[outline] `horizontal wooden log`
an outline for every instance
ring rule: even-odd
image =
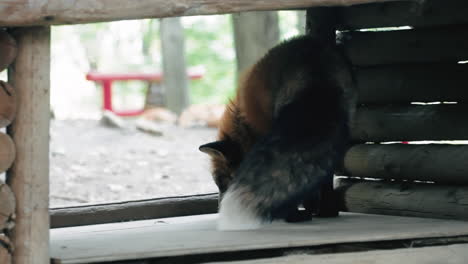
[[[348,7],[339,8],[341,22],[337,25],[340,30],[374,28],[404,26],[424,27],[438,25],[463,24],[468,23],[468,2],[465,0],[426,0],[424,1],[403,1],[384,3],[376,3],[359,5]]]
[[[385,181],[372,181],[345,179],[342,178],[337,180],[337,189],[342,205],[342,211],[376,214],[408,216],[450,219],[468,220],[468,186],[452,185],[440,185],[425,183],[401,183]]]
[[[213,213],[217,212],[218,204],[218,194],[208,194],[206,195],[200,195],[164,198],[138,201],[86,206],[82,206],[50,209],[51,223],[51,228],[87,225],[149,219],[204,214]]]
[[[345,156],[344,163],[346,175],[361,177],[406,180],[431,181],[439,183],[456,184],[468,184],[468,145],[430,144],[426,145],[388,144],[365,144],[361,145],[356,145],[349,149]]]
[[[15,146],[12,140],[9,136],[5,134],[0,132],[0,173],[4,172],[9,168],[10,168],[14,160],[16,155],[16,151]]]
[[[363,66],[425,62],[454,62],[468,60],[468,33],[468,25],[460,25],[449,27],[425,28],[406,30],[380,31],[357,31],[343,32],[341,36],[345,51],[348,55],[354,65]]]
[[[16,90],[9,84],[5,82],[0,80],[0,128],[6,127],[13,121],[16,114],[17,104]]]
[[[162,0],[141,0],[137,1],[131,0],[45,0],[41,1],[33,0],[9,0],[0,3],[0,26],[21,26],[44,25],[71,24],[99,22],[132,19],[157,18],[181,16],[221,14],[249,11],[275,10],[312,7],[317,6],[343,6],[374,2],[385,2],[391,0],[279,0],[275,1],[255,0],[176,0],[172,1]]]
[[[14,195],[9,186],[4,183],[0,181],[0,233],[5,230],[13,229],[14,225],[14,219],[16,204]]]
[[[352,123],[351,133],[353,140],[361,142],[416,141],[421,140],[464,140],[468,139],[468,122],[465,121],[468,114],[468,105],[458,104],[438,104],[434,105],[370,106],[359,106]]]
[[[0,234],[0,263],[3,264],[12,264],[12,258],[11,253],[13,249],[13,247],[10,240],[4,234]]]
[[[12,63],[15,58],[17,54],[17,48],[16,41],[4,30],[0,29],[0,72],[4,70]]]
[[[357,69],[356,74],[359,95],[358,102],[361,104],[380,104],[422,102],[468,102],[468,96],[468,64],[431,64],[378,66],[367,68]]]

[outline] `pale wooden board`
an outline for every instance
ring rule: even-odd
[[[158,18],[178,16],[200,15],[221,14],[260,10],[275,10],[301,8],[316,6],[345,6],[365,3],[393,1],[391,0],[278,0],[274,1],[256,0],[142,0],[47,0],[2,0],[0,4],[0,26],[19,26],[88,23],[121,20],[131,19]]]
[[[417,238],[444,237],[468,235],[468,222],[447,220],[343,213],[338,218],[316,219],[310,222],[294,224],[274,223],[255,231],[218,232],[215,228],[217,214],[150,220],[117,224],[113,224],[55,229],[51,230],[51,256],[60,260],[64,263],[88,263],[92,262],[136,259],[210,253],[229,252],[245,250],[267,249],[360,242],[382,241]]]
[[[215,263],[244,264],[307,264],[311,263],[318,264],[399,264],[407,263],[416,264],[464,264],[468,263],[468,244],[456,244],[456,245],[429,247],[388,250],[381,250],[365,252],[333,254],[313,255],[292,255],[283,257],[231,262],[217,262]],[[213,261],[209,264],[215,264]]]

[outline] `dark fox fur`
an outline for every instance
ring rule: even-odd
[[[246,229],[255,228],[262,223],[278,219],[294,221],[302,219],[297,208],[302,203],[308,211],[327,216],[337,215],[338,211],[331,195],[334,169],[343,156],[349,137],[349,121],[354,111],[355,93],[351,67],[335,46],[327,45],[309,36],[303,36],[285,42],[273,48],[256,64],[249,70],[241,81],[235,98],[228,106],[224,114],[219,128],[218,141],[201,146],[200,150],[208,153],[212,156],[213,176],[222,196],[219,225],[219,229]]]

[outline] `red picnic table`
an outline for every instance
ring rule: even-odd
[[[133,116],[141,114],[143,111],[143,109],[137,110],[132,110],[118,111],[113,109],[112,102],[112,85],[114,81],[128,81],[139,80],[149,82],[154,82],[161,83],[163,77],[162,73],[103,73],[91,72],[86,75],[86,80],[94,81],[102,83],[103,93],[103,109],[110,111],[120,116]],[[189,73],[188,76],[191,80],[199,79],[203,77],[203,73]]]

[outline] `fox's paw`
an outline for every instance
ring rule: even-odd
[[[220,206],[217,230],[225,231],[244,230],[249,230],[261,228],[263,220],[258,216],[252,207],[244,206],[241,202],[241,198],[238,192],[230,190],[228,190],[223,197]]]

